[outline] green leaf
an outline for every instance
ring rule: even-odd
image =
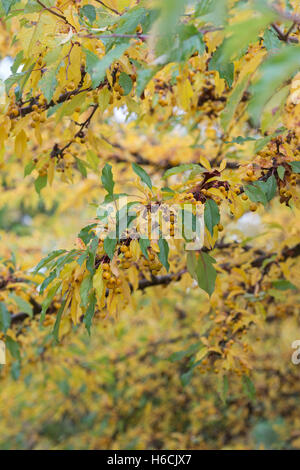
[[[282,181],[284,180],[285,170],[285,168],[281,165],[277,168],[277,172],[280,179]]]
[[[181,222],[183,230],[182,229],[182,234],[186,242],[187,241],[192,241],[194,238],[197,231],[197,218],[196,214],[194,214],[188,209],[183,208],[179,213],[179,215]]]
[[[128,203],[118,210],[116,214],[116,238],[119,240],[123,237],[126,229],[130,227],[131,222],[137,217],[137,214],[133,212],[130,212],[130,208],[135,205],[140,203],[136,201],[133,201]]]
[[[132,80],[130,76],[123,72],[122,72],[119,77],[119,83],[122,88],[123,88],[125,97],[126,96],[131,92],[133,85],[133,84]]]
[[[270,202],[272,200],[276,193],[277,188],[277,184],[276,179],[274,175],[271,175],[266,182],[262,182],[265,189],[266,199],[267,197],[268,202]]]
[[[282,42],[278,37],[276,33],[273,28],[268,28],[265,32],[263,37],[264,45],[268,51],[273,51],[282,47]]]
[[[9,76],[5,81],[5,87],[6,93],[8,93],[12,86],[16,83],[21,87],[21,83],[23,78],[24,80],[26,76],[26,72],[19,72],[21,73],[16,73]]]
[[[255,442],[256,448],[260,448],[262,447],[266,450],[270,450],[277,449],[280,442],[281,444],[281,437],[273,428],[273,424],[268,421],[263,421],[257,423],[253,428],[251,433],[253,438]]]
[[[212,56],[212,57],[209,63],[208,69],[211,71],[218,71],[221,78],[225,79],[226,82],[229,88],[232,86],[234,78],[234,64],[231,62],[224,62],[223,58],[224,44],[224,43],[220,46],[219,46]]]
[[[22,62],[23,58],[24,52],[22,49],[16,56],[13,65],[11,67],[11,71],[13,74],[17,73],[17,71]]]
[[[290,79],[298,70],[298,65],[300,58],[300,46],[296,46],[288,46],[271,55],[270,57],[264,60],[259,70],[259,77],[251,87],[251,91],[252,97],[249,103],[248,112],[255,125],[259,125],[263,109],[269,100],[277,90],[285,81]]]
[[[211,23],[216,26],[221,26],[225,24],[227,18],[227,14],[228,10],[227,0],[203,0],[198,2],[198,6],[194,15],[202,21],[200,22]]]
[[[284,291],[287,290],[291,289],[292,290],[297,290],[297,287],[289,281],[284,279],[280,279],[280,280],[273,281],[272,284],[275,289]]]
[[[168,359],[169,361],[174,362],[180,361],[184,358],[192,355],[199,350],[199,347],[203,344],[200,342],[199,342],[192,344],[188,349],[181,351],[177,351],[171,354]]]
[[[21,365],[20,360],[17,360],[13,362],[11,366],[11,375],[13,379],[13,380],[17,381],[20,376],[21,370]]]
[[[93,286],[92,278],[93,278],[92,274],[88,274],[83,280],[80,287],[81,306],[83,307],[87,307],[91,290],[92,290]]]
[[[228,378],[225,374],[219,381],[218,390],[220,397],[223,403],[226,404],[228,394],[229,386]]]
[[[194,370],[193,368],[187,372],[181,375],[180,378],[182,386],[185,387],[190,383],[193,376]]]
[[[88,162],[93,170],[94,170],[96,174],[98,171],[99,159],[97,155],[94,151],[94,150],[91,149],[86,152],[86,155]]]
[[[39,175],[39,176],[35,181],[34,185],[37,193],[40,194],[41,190],[47,185],[47,174],[45,175]]]
[[[40,286],[40,293],[43,294],[44,290],[49,286],[56,277],[56,271],[54,270],[55,271],[51,271],[48,277],[45,279],[44,280]]]
[[[43,258],[37,265],[34,270],[34,274],[38,273],[40,270],[41,269],[48,265],[51,261],[63,254],[66,253],[66,250],[62,250],[62,249],[60,250],[56,250],[47,255],[47,257]]]
[[[78,169],[82,176],[85,178],[87,177],[87,170],[84,162],[78,158],[76,158],[76,161]]]
[[[151,16],[151,12],[145,8],[140,6],[136,6],[123,13],[121,17],[116,20],[115,16],[115,24],[118,20],[118,27],[114,31],[114,33],[121,34],[126,34],[135,33],[138,25],[141,24],[143,28],[143,31],[146,31],[148,21]],[[149,28],[153,18],[151,18],[148,26]],[[116,43],[115,38],[113,38],[112,43]]]
[[[148,84],[155,75],[159,69],[160,68],[156,67],[154,68],[149,69],[145,68],[142,68],[138,70],[137,78],[136,91],[137,96],[140,97]]]
[[[247,375],[243,375],[242,379],[243,387],[245,393],[250,399],[250,400],[254,401],[256,396],[256,392],[255,387],[252,381]]]
[[[86,245],[94,238],[95,234],[93,231],[93,229],[97,226],[96,222],[95,224],[91,224],[85,227],[79,232],[78,236]]]
[[[144,183],[148,186],[151,191],[152,189],[152,184],[151,180],[149,176],[144,169],[135,163],[132,163],[132,167],[134,171],[140,178],[143,183]]]
[[[185,2],[182,0],[164,0],[161,4],[160,16],[155,24],[155,29],[158,33],[158,38],[156,42],[156,53],[158,57],[164,54],[168,54],[168,51],[173,48],[174,42],[174,37],[178,31],[180,23],[179,24],[180,15],[184,13],[185,9]]]
[[[30,162],[25,166],[24,173],[24,177],[25,177],[32,173],[32,172],[35,167],[35,163],[32,161]]]
[[[300,161],[296,161],[294,162],[289,162],[289,164],[291,167],[293,172],[297,174],[299,174],[300,172]]]
[[[160,189],[162,190],[160,191],[165,192],[171,195],[175,195],[175,191],[168,187],[164,187]]]
[[[282,120],[282,116],[288,97],[290,93],[290,84],[286,84],[282,87],[278,89],[268,102],[264,109],[263,114],[261,118],[261,131],[264,135],[268,129],[273,129],[275,124]]]
[[[109,237],[110,236],[107,236],[104,241],[104,249],[107,254],[111,260],[113,258],[115,249],[116,248],[117,240]]]
[[[257,139],[250,137],[245,137],[239,136],[234,139],[230,141],[225,141],[226,144],[231,144],[236,143],[240,145],[241,145],[246,142],[251,141],[256,141]]]
[[[169,246],[166,240],[162,238],[161,237],[158,241],[158,244],[160,251],[158,255],[158,257],[161,262],[166,269],[168,272],[169,270],[169,264],[168,260],[169,250]]]
[[[115,60],[119,59],[123,54],[130,46],[128,42],[114,46],[116,47],[110,50],[102,59],[98,59],[100,58],[92,52],[86,49],[84,49],[86,56],[86,67],[92,81],[92,87],[95,88],[103,81],[106,75],[106,72]]]
[[[235,22],[229,25],[226,29],[227,36],[223,44],[223,61],[226,63],[237,59],[240,55],[249,45],[249,44],[257,41],[260,31],[270,24],[275,17],[275,14],[270,9],[259,12],[258,7],[257,9],[256,14],[245,20],[246,21]],[[256,8],[260,5],[256,4]]]
[[[62,51],[63,46],[61,43],[60,45],[56,47],[53,49],[51,49],[45,54],[44,59],[45,63],[48,69],[51,65],[52,65],[56,64],[57,66],[59,58]],[[56,71],[58,70],[57,68]],[[45,76],[44,74],[43,77]]]
[[[89,5],[85,5],[80,9],[80,13],[84,15],[88,20],[91,24],[95,21],[96,17],[96,11],[94,6],[87,4]]]
[[[215,282],[217,275],[217,273],[213,265],[217,261],[208,254],[204,252],[200,251],[198,260],[196,268],[196,274],[199,287],[209,294],[210,297],[214,291],[215,286]]]
[[[19,344],[9,336],[6,336],[5,341],[6,348],[8,349],[13,358],[14,358],[20,361],[21,359],[20,353]]]
[[[171,168],[167,170],[166,171],[163,176],[163,179],[167,179],[170,176],[177,174],[182,173],[189,170],[197,171],[197,172],[201,173],[207,170],[204,168],[197,164],[181,164],[183,165],[176,166]]]
[[[49,290],[46,297],[43,301],[42,304],[42,308],[40,318],[40,323],[43,323],[47,311],[53,299],[61,284],[61,282],[59,281],[53,285]]]
[[[22,298],[13,293],[12,293],[8,296],[13,299],[21,311],[22,312],[27,313],[31,318],[33,315],[33,306],[28,302]]]
[[[0,302],[0,331],[4,333],[9,329],[11,321],[11,316],[9,312],[6,307],[6,305],[2,302]]]
[[[99,242],[99,240],[97,236],[95,236],[90,244],[88,248],[87,257],[88,258],[87,261],[86,266],[88,270],[92,274],[94,274],[95,270],[95,262],[96,254]]]
[[[44,73],[40,81],[39,82],[39,87],[44,95],[47,101],[50,102],[53,96],[55,90],[57,86],[57,78],[56,80],[57,67],[55,67]]]
[[[205,224],[207,228],[213,237],[213,233],[215,225],[219,224],[220,220],[220,214],[218,206],[214,200],[210,199],[208,199],[205,204],[204,217]]]
[[[276,254],[264,260],[262,264],[262,269],[263,269],[270,263],[277,259],[277,255]]]
[[[226,106],[221,114],[221,123],[224,130],[227,131],[228,127],[234,116],[238,105],[239,104],[248,85],[249,79],[248,74],[242,81],[242,82],[235,86],[227,101]]]
[[[69,263],[73,261],[76,256],[78,255],[78,251],[74,249],[73,249],[65,255],[61,257],[54,263],[58,271],[64,266]]]
[[[58,337],[60,324],[62,316],[67,301],[67,297],[62,303],[60,308],[58,312],[57,311],[56,319],[52,333],[54,338],[57,343],[59,342],[59,338]]]
[[[142,252],[146,259],[149,259],[149,257],[147,249],[148,248],[150,247],[150,243],[149,239],[145,238],[140,238],[139,240],[139,244]]]
[[[197,280],[197,276],[196,272],[197,268],[197,260],[194,252],[188,252],[187,257],[187,267],[188,271],[193,279]]]
[[[265,205],[275,196],[277,188],[277,184],[275,176],[271,175],[267,181],[257,181],[245,187],[245,193],[247,194],[251,201],[256,202],[261,202]]]
[[[180,25],[178,33],[179,33],[178,40],[173,44],[173,48],[170,53],[168,60],[170,62],[184,62],[190,58],[196,51],[201,55],[205,53],[205,43],[202,35],[197,29],[194,25]]]
[[[96,301],[97,301],[95,293],[95,291],[93,290],[90,295],[89,300],[89,304],[86,311],[84,318],[84,322],[89,335],[91,334],[91,330],[90,332],[93,316],[94,316]]]
[[[268,201],[266,196],[263,190],[257,182],[251,184],[246,186],[244,189],[246,194],[252,202],[260,202],[266,205]]]
[[[3,8],[6,14],[6,16],[9,12],[12,6],[16,3],[18,3],[18,0],[1,0]]]
[[[102,175],[101,177],[102,183],[104,187],[110,196],[114,195],[113,194],[114,184],[112,170],[112,166],[107,163],[106,163],[102,171]]]
[[[24,12],[25,13],[32,13],[39,12],[44,9],[43,8],[43,7],[36,2],[36,0],[28,0],[25,5]],[[47,7],[51,7],[52,6],[51,1],[47,0],[43,2]]]

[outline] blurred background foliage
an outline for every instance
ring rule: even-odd
[[[113,162],[116,191],[135,191],[130,164],[141,155],[154,184],[160,186],[163,169],[190,162],[203,163],[205,155],[222,165],[225,158],[233,165],[223,173],[233,186],[260,178],[262,171],[299,158],[298,106],[288,104],[281,115],[290,88],[284,89],[264,111],[262,133],[248,118],[244,105],[249,97],[244,82],[238,82],[249,60],[254,71],[267,52],[272,56],[282,45],[291,68],[299,63],[285,51],[299,39],[299,28],[292,31],[286,42],[278,38],[268,26],[271,18],[258,27],[250,20],[255,42],[245,49],[246,56],[235,57],[244,43],[229,43],[223,52],[235,60],[236,74],[233,94],[228,89],[233,83],[233,65],[224,71],[216,51],[223,38],[219,29],[227,15],[224,8],[206,8],[219,2],[199,2],[200,26],[213,23],[217,28],[206,40],[207,50],[201,40],[196,46],[208,55],[193,57],[173,70],[167,63],[166,70],[157,69],[156,82],[151,82],[139,109],[134,100],[115,89],[107,110],[88,130],[88,142],[75,142],[76,158],[63,175],[58,161],[56,178],[38,194],[33,185],[45,168],[39,167],[24,178],[22,152],[17,156],[12,142],[8,139],[2,156],[0,182],[0,302],[12,317],[22,312],[32,316],[10,329],[8,337],[15,340],[7,352],[7,365],[0,367],[0,449],[300,449],[299,367],[292,363],[292,341],[299,338],[299,262],[293,258],[280,260],[281,250],[299,243],[300,227],[296,177],[284,183],[293,193],[272,200],[265,210],[260,204],[255,214],[249,212],[250,202],[235,195],[236,213],[229,213],[228,207],[219,209],[227,231],[221,241],[235,247],[217,255],[221,267],[212,302],[185,273],[180,282],[136,292],[117,318],[113,318],[105,310],[96,316],[90,338],[82,323],[74,327],[68,316],[62,320],[59,345],[53,340],[52,330],[61,298],[55,298],[53,308],[41,327],[34,310],[41,299],[38,285],[43,281],[43,275],[32,276],[32,269],[48,251],[76,246],[76,234],[95,216],[95,208],[105,193],[100,184],[100,170],[106,161]],[[65,142],[74,135],[74,124],[67,111],[59,126],[53,115],[42,127],[43,143],[38,145],[30,127],[26,161],[30,165],[37,155],[50,160],[53,138]],[[246,305],[239,326],[243,332],[236,342],[235,354],[229,363],[198,357],[209,336],[211,347],[218,347],[226,335],[226,317],[240,312],[240,305]],[[252,259],[270,252],[279,257],[256,292],[261,267],[251,267]],[[11,42],[10,33],[0,21],[0,54],[4,60],[18,52],[17,42]],[[228,135],[222,133],[219,118],[229,97],[231,126]],[[157,51],[169,50],[171,60],[186,61],[171,45],[158,40]],[[297,13],[298,1],[275,2],[284,11]],[[74,119],[98,102],[97,96],[90,94]],[[252,103],[251,118],[259,118],[263,99]],[[162,14],[159,29],[172,28],[172,17]],[[216,70],[207,70],[207,58],[213,53]],[[134,2],[110,0],[109,5],[133,6]],[[274,279],[286,281],[285,286],[272,290]],[[135,129],[131,119],[137,110],[142,110],[137,118],[139,129]],[[229,1],[229,5],[243,9],[247,2]],[[263,40],[257,44],[257,29],[265,28]],[[182,2],[176,0],[175,18],[181,14]],[[277,139],[274,133],[283,123],[287,128]],[[88,163],[84,170],[78,164],[78,156]],[[240,19],[239,34],[245,30],[242,13]],[[274,69],[265,68],[267,78],[274,76]],[[169,13],[173,2],[167,1],[165,10]],[[226,266],[232,262],[234,270],[226,272]],[[254,146],[262,141],[261,154]],[[288,31],[289,21],[283,22],[282,28]],[[176,107],[178,98],[185,113]],[[97,149],[96,157],[86,150]],[[241,84],[243,93],[234,94]],[[94,49],[92,42],[86,41],[89,48]],[[176,80],[180,72],[185,80]],[[108,144],[105,139],[112,139],[114,145]],[[229,124],[223,116],[223,127]],[[273,106],[281,111],[273,114]],[[183,83],[191,83],[186,90]],[[284,69],[280,79],[285,80]]]

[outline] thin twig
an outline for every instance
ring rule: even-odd
[[[73,142],[73,138],[80,137],[84,129],[88,128],[89,125],[91,120],[99,106],[98,104],[95,104],[91,113],[88,117],[84,122],[80,124],[80,128],[76,133],[72,139],[62,148],[61,149],[56,145],[55,144],[52,150],[51,155],[52,158],[63,154],[64,151],[69,147],[70,147]]]
[[[75,43],[72,42],[74,41],[71,41],[71,45],[70,49],[68,53],[68,54],[64,57],[68,59],[68,60],[66,68],[66,80],[68,80],[68,70],[71,64],[70,57],[73,47],[74,47]]]
[[[94,0],[103,6],[104,7],[108,9],[118,15],[121,16],[121,12],[120,14],[118,11],[111,7],[105,4],[103,1],[99,0]]]
[[[58,13],[54,11],[50,8],[49,8],[45,5],[39,0],[37,0],[37,3],[43,8],[50,13],[58,17],[64,21],[67,24],[76,32],[76,28],[70,23],[69,22],[65,16]]]
[[[287,40],[288,42],[289,36],[296,25],[296,24],[294,21],[293,23],[290,27],[285,35],[286,42]]]
[[[295,27],[296,23],[293,23],[293,24],[286,33],[283,33],[279,27],[274,23],[271,24],[272,27],[275,31],[276,32],[279,39],[285,42],[297,43],[299,42],[297,38],[290,38],[289,36],[294,27]]]

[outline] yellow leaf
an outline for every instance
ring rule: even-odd
[[[205,168],[210,171],[211,170],[211,166],[209,161],[204,156],[200,156],[200,159],[199,160],[202,166]]]
[[[26,154],[27,146],[27,137],[25,131],[22,129],[17,135],[15,139],[15,152],[17,156],[17,157],[22,158]]]
[[[50,186],[52,185],[54,177],[55,167],[55,159],[53,158],[51,158],[49,163],[48,172],[48,182]]]
[[[226,159],[222,160],[222,161],[220,165],[220,169],[219,167],[220,172],[221,172],[225,169],[227,164],[227,160]]]
[[[195,362],[202,360],[207,354],[209,350],[208,347],[205,346],[201,348],[196,355],[195,360]]]
[[[76,325],[77,323],[78,318],[77,317],[77,308],[78,304],[77,302],[77,298],[74,292],[73,294],[71,304],[70,312],[73,323]],[[75,290],[77,289],[78,291],[78,287],[76,285]]]
[[[97,270],[93,277],[93,286],[95,289],[96,293],[99,298],[101,298],[103,293],[104,288],[103,275],[103,271],[101,265],[100,265]]]
[[[103,88],[98,95],[98,102],[100,111],[103,113],[109,104],[111,94],[107,88]]]
[[[139,273],[135,266],[131,266],[128,270],[128,274],[130,282],[132,285],[134,290],[137,290],[138,286],[138,281]]]
[[[189,81],[185,80],[180,84],[179,89],[179,97],[180,103],[183,109],[187,111],[189,109],[190,105],[190,101],[193,95],[194,94],[193,89]]]

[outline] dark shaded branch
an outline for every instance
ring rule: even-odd
[[[294,258],[300,256],[300,243],[291,248],[286,247],[281,253],[280,257],[282,262],[283,261],[287,261],[285,260],[289,258]],[[271,253],[265,254],[259,257],[252,261],[251,266],[254,267],[261,267],[265,260],[277,254],[277,253],[272,252],[274,253]]]
[[[60,148],[56,143],[54,146],[50,154],[51,158],[53,158],[59,155],[62,155],[65,150],[69,147],[70,147],[73,142],[73,139],[77,137],[82,137],[83,135],[83,130],[87,128],[90,124],[92,118],[99,107],[99,106],[100,105],[96,104],[92,106],[93,108],[92,112],[84,122],[79,124],[80,128],[76,133],[72,139],[62,148]]]
[[[297,23],[293,23],[293,24],[286,33],[283,33],[279,27],[274,23],[271,24],[272,27],[275,31],[277,35],[278,39],[282,40],[281,41],[293,43],[297,43],[299,42],[297,38],[290,38],[289,36],[294,28],[296,24]]]
[[[171,283],[173,281],[177,281],[181,279],[182,275],[186,273],[187,271],[185,268],[177,273],[172,273],[168,275],[162,276],[153,276],[151,280],[145,279],[140,280],[139,283],[138,290],[142,290],[148,287],[156,286],[161,285],[167,285]]]

